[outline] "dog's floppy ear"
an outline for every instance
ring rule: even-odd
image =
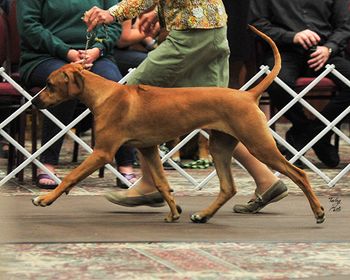
[[[75,68],[73,71],[65,71],[61,73],[64,75],[64,80],[67,85],[68,96],[69,95],[73,96],[78,94],[83,91],[84,85],[84,78],[82,75],[80,70],[77,71]]]
[[[84,77],[82,75],[81,71],[77,71],[73,72],[74,79],[77,86],[80,92],[82,92],[84,88]]]

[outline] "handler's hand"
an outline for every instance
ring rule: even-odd
[[[299,44],[306,50],[313,46],[317,45],[321,39],[319,35],[313,31],[307,29],[300,32],[296,33],[293,39],[293,43],[298,44]]]
[[[316,71],[320,70],[325,64],[328,60],[330,55],[329,50],[327,47],[323,46],[318,46],[315,52],[314,52],[310,55],[311,59],[309,60],[308,61],[309,68],[313,69]]]
[[[147,36],[154,37],[157,33],[159,30],[158,16],[153,9],[152,11],[146,12],[139,16],[139,21],[138,23],[139,31]]]
[[[104,24],[109,24],[113,22],[114,21],[114,17],[110,14],[108,10],[107,11],[102,9],[95,6],[94,7],[89,10],[90,11],[85,12],[83,20],[87,24],[88,28],[87,31],[89,32],[93,30],[97,25]]]

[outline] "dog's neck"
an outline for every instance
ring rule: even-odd
[[[115,84],[115,82],[105,79],[88,71],[84,71],[84,85],[83,92],[79,96],[79,100],[87,106],[91,111],[95,116],[102,107],[106,104],[107,100],[110,96],[111,90]],[[103,83],[100,82],[101,79],[104,79]],[[98,85],[98,87],[95,86]]]

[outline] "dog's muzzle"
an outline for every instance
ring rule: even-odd
[[[41,100],[40,101],[39,95],[35,97],[31,100],[31,103],[38,109],[44,109],[45,107],[45,106]]]

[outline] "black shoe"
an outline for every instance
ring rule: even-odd
[[[286,141],[298,151],[299,151],[306,146],[306,145],[309,141],[307,135],[304,133],[296,133],[291,130],[291,129],[286,132]]]
[[[321,162],[322,161],[328,168],[333,168],[337,167],[340,161],[339,154],[335,146],[331,145],[330,143],[326,143],[322,141],[317,143],[313,146],[315,153]]]
[[[6,160],[9,156],[9,145],[6,143],[4,143],[0,142],[0,158],[5,158]]]

